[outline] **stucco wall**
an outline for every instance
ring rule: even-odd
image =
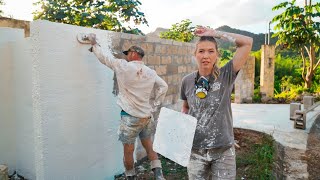
[[[14,169],[16,168],[16,162],[17,128],[16,130],[17,124],[13,117],[14,113],[14,102],[13,81],[14,75],[13,50],[14,42],[23,39],[23,30],[19,29],[7,28],[0,28],[0,70],[1,74],[0,79],[0,125],[0,164],[6,164]],[[11,174],[14,171],[10,171]]]
[[[76,34],[83,32],[94,32],[98,35],[106,38],[100,40],[101,44],[107,44],[108,31],[97,30],[63,24],[51,23],[47,21],[36,21],[31,24],[32,58],[32,78],[33,115],[35,131],[35,142],[36,154],[35,159],[37,179],[63,179],[112,179],[114,174],[119,173],[123,171],[122,159],[122,146],[117,139],[117,130],[120,117],[116,112],[120,112],[119,108],[116,104],[116,98],[111,94],[113,81],[113,72],[99,63],[93,54],[88,51],[88,46],[79,44],[76,39]]]
[[[32,82],[31,68],[32,66],[32,58],[31,43],[29,39],[23,39],[15,42],[12,50],[13,54],[12,58],[13,66],[13,89],[14,97],[13,101],[14,105],[13,118],[16,123],[16,136],[17,140],[16,151],[16,169],[19,174],[23,174],[25,177],[29,177],[31,179],[35,179],[35,167],[34,160],[35,156],[34,139],[34,127],[32,111]]]

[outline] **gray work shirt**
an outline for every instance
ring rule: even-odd
[[[229,147],[234,144],[233,125],[233,121],[231,107],[231,94],[233,87],[237,74],[233,70],[233,61],[231,60],[224,66],[220,70],[220,74],[218,78],[211,77],[212,83],[210,80],[210,89],[206,97],[202,99],[198,98],[195,94],[195,79],[197,76],[197,72],[190,73],[184,77],[182,81],[181,92],[181,100],[187,100],[189,106],[189,110],[188,114],[194,117],[198,120],[195,134],[193,144],[193,148],[200,149],[209,149],[214,148]]]

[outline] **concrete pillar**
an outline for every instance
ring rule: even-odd
[[[267,98],[273,97],[274,95],[274,83],[275,55],[275,46],[273,45],[262,45],[261,50],[261,62],[260,81],[260,91],[261,93],[266,95]]]
[[[304,96],[303,98],[304,110],[306,110],[310,108],[314,103],[314,97],[312,96]]]
[[[244,66],[240,71],[236,79],[235,84],[235,103],[252,103],[252,98],[254,94],[254,84],[255,64],[255,59],[253,56],[249,56]]]

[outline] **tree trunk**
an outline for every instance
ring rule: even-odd
[[[308,89],[310,89],[311,88],[313,75],[312,73],[307,73],[307,75],[305,77],[305,83],[304,87]]]

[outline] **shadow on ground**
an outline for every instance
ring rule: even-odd
[[[320,115],[318,115],[312,127],[308,136],[307,147],[307,149],[306,153],[308,169],[309,177],[310,180],[319,180],[320,178],[320,153]]]

